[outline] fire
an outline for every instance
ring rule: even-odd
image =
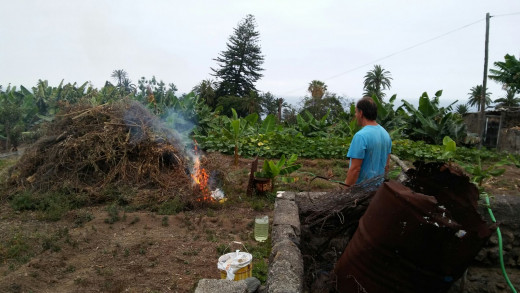
[[[193,170],[191,174],[192,179],[195,185],[197,185],[200,193],[200,195],[197,201],[213,201],[215,200],[211,197],[211,193],[208,187],[208,181],[209,177],[207,171],[201,167],[200,159],[198,153],[197,145],[195,140],[195,149],[194,147],[195,154]]]

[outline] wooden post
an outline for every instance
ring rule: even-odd
[[[255,186],[254,173],[255,172],[257,171],[258,161],[258,157],[256,157],[256,158],[252,163],[250,172],[250,176],[246,193],[247,196],[252,196],[254,191]]]

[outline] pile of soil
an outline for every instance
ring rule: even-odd
[[[59,190],[73,192],[86,192],[94,197],[99,195],[100,191],[108,186],[126,186],[141,190],[150,190],[159,195],[175,192],[176,196],[186,197],[193,196],[188,166],[189,162],[188,157],[184,151],[178,135],[172,130],[167,128],[140,103],[125,99],[114,103],[95,106],[80,103],[62,110],[51,123],[45,127],[44,134],[36,143],[29,147],[16,165],[10,170],[11,174],[8,182],[14,191],[29,189],[36,192],[45,192]]]

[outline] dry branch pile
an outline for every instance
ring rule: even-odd
[[[64,188],[78,192],[86,192],[94,194],[108,185],[127,186],[140,189],[158,190],[162,192],[175,190],[177,194],[190,193],[191,181],[186,171],[187,160],[182,149],[179,150],[179,141],[171,130],[167,129],[142,105],[134,101],[123,100],[116,103],[93,107],[89,105],[79,104],[63,110],[47,128],[44,136],[28,149],[18,163],[12,168],[9,183],[20,188],[28,188],[35,191],[43,192]]]
[[[310,289],[315,280],[319,279],[324,272],[330,272],[341,255],[358,226],[358,222],[366,210],[379,185],[383,179],[382,177],[375,177],[361,184],[355,185],[350,189],[341,189],[321,195],[314,199],[303,196],[298,203],[300,211],[300,218],[302,225],[301,229],[302,241],[301,249],[303,256],[306,270],[305,275],[306,284]],[[321,292],[314,287],[310,292]]]

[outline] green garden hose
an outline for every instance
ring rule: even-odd
[[[496,228],[498,238],[499,252],[499,257],[502,273],[507,283],[511,289],[512,292],[517,293],[517,292],[510,280],[505,269],[503,254],[503,246],[501,233],[499,227]],[[490,217],[494,224],[495,222],[496,224],[496,220],[490,207],[489,197],[487,193],[482,191],[481,195],[484,195],[487,207]]]

